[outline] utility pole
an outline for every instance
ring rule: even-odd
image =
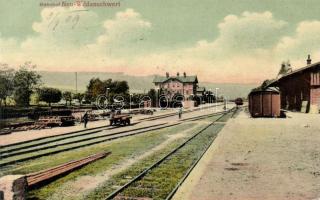
[[[215,88],[216,95],[215,93],[216,97],[215,100],[216,102],[215,109],[217,109],[218,99],[218,92],[219,88]]]
[[[75,72],[75,80],[76,92],[77,95],[78,91],[77,93],[78,88],[78,84],[77,77],[77,72]]]

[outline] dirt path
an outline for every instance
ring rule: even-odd
[[[280,119],[251,119],[243,112],[235,119],[231,119],[220,133],[217,138],[174,197],[175,200],[210,200],[214,199],[225,200],[251,200],[255,199],[272,200],[314,200],[320,198],[320,150],[319,146],[320,140],[320,115],[316,115],[296,113],[288,113],[292,118]]]
[[[168,137],[165,141],[151,149],[145,153],[141,155],[128,159],[117,165],[116,165],[102,173],[95,176],[84,176],[80,177],[74,181],[68,182],[61,186],[61,189],[54,194],[50,199],[51,200],[74,199],[84,199],[85,195],[87,194],[114,175],[119,173],[127,169],[134,164],[146,158],[154,153],[159,151],[163,149],[168,145],[173,142],[179,139],[186,137],[186,133],[190,131],[194,130],[200,127],[205,121],[189,129],[187,129],[181,132],[175,133],[177,134],[168,135]]]

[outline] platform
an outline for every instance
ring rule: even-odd
[[[262,118],[251,119],[245,112],[241,112],[237,118],[229,120],[227,124],[195,168],[179,189],[173,199],[178,200],[228,200],[235,199],[239,200],[268,199],[273,200],[320,199],[320,114],[288,113],[289,118],[284,119]]]

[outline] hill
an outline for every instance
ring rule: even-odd
[[[139,93],[146,92],[150,89],[154,87],[152,81],[154,76],[133,76],[122,73],[93,72],[77,72],[77,85],[78,91],[84,92],[88,83],[90,79],[95,77],[104,80],[111,78],[113,80],[126,80],[129,85],[131,93]],[[76,87],[76,76],[74,72],[57,72],[39,71],[39,73],[42,77],[42,81],[44,86],[53,87],[58,88],[62,90],[68,90],[75,91]],[[203,82],[202,83],[200,79],[200,86],[204,86],[207,89],[211,88],[212,91],[215,92],[215,88],[219,88],[218,95],[223,94],[229,98],[246,97],[249,92],[252,88],[256,87],[258,85],[250,84],[226,83],[213,83]]]

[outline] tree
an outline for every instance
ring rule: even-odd
[[[69,105],[71,105],[72,97],[72,93],[68,91],[64,91],[66,92],[62,92],[64,93],[62,94],[63,98],[66,102],[66,106],[67,106],[67,102],[69,101]]]
[[[89,83],[87,87],[86,96],[86,100],[93,101],[100,95],[105,95],[107,94],[109,100],[113,101],[112,100],[115,95],[120,95],[127,96],[129,91],[129,87],[127,81],[112,81],[112,79],[110,79],[102,81],[98,78],[92,78]]]
[[[39,83],[41,79],[41,76],[35,71],[32,69],[36,68],[36,65],[31,65],[31,63],[27,61],[24,65],[20,66],[20,69],[14,73],[13,81],[14,89],[14,99],[17,105],[24,106],[29,106],[30,97],[33,92],[38,86]]]
[[[152,102],[152,107],[156,107],[157,105],[157,97],[156,90],[154,89],[150,89],[148,93],[148,95],[150,98]]]
[[[0,106],[1,108],[2,104],[3,101],[6,107],[6,101],[7,97],[11,96],[13,92],[14,87],[13,82],[13,77],[14,73],[13,69],[8,68],[8,65],[6,64],[1,64],[0,67]]]
[[[282,62],[281,67],[278,74],[278,78],[279,78],[287,74],[288,73],[292,72],[292,68],[290,62],[291,61],[286,61],[288,62]]]
[[[92,78],[89,82],[89,83],[87,87],[86,96],[86,100],[91,101],[91,102],[95,100],[98,96],[98,95],[105,94],[106,88],[104,88],[104,83],[98,78]]]
[[[86,94],[81,93],[77,93],[75,94],[74,94],[73,98],[79,101],[80,107],[83,99],[84,99],[85,95]]]
[[[111,83],[111,88],[110,86],[111,92],[112,92],[116,94],[127,94],[129,90],[129,87],[127,81],[115,81]]]
[[[49,104],[50,107],[51,105],[51,103],[58,103],[61,99],[62,95],[60,89],[50,88],[45,87],[38,90],[39,98],[40,101],[43,101]]]

